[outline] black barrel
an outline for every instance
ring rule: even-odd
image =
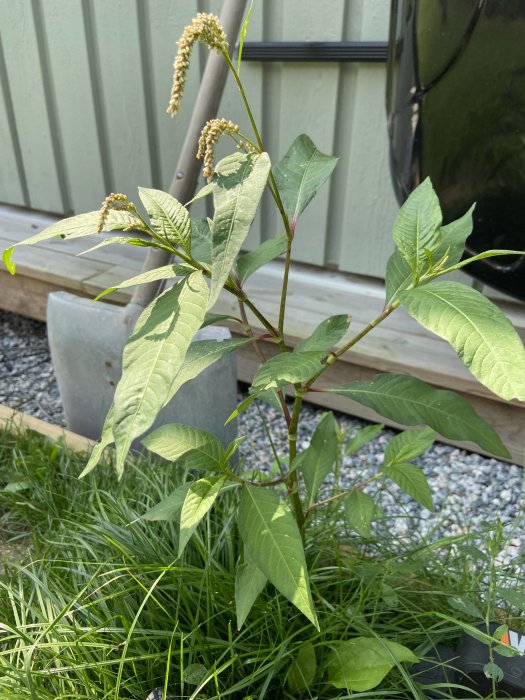
[[[396,193],[400,204],[425,177],[430,176],[442,205],[445,223],[460,217],[475,201],[474,230],[467,243],[468,256],[493,248],[525,250],[525,0],[392,0],[387,101],[392,175]],[[476,263],[464,269],[482,281],[519,299],[525,300],[525,256],[504,256]]]

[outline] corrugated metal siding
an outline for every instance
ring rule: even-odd
[[[78,212],[95,209],[110,190],[134,195],[137,185],[168,188],[208,51],[202,47],[196,51],[182,111],[173,121],[166,114],[176,39],[197,10],[220,13],[221,2],[214,0],[111,0],[1,0],[0,5],[0,75],[3,99],[0,108],[0,201],[58,213]],[[389,178],[384,97],[386,66],[371,64],[290,63],[260,64],[246,62],[241,69],[266,146],[274,161],[280,159],[297,133],[308,133],[321,150],[341,157],[335,176],[305,213],[296,235],[296,257],[305,263],[335,267],[362,275],[381,276],[390,250],[390,228],[397,209]],[[390,0],[255,0],[248,37],[249,41],[327,41],[386,40]],[[265,202],[247,245],[253,246],[280,230],[271,202]],[[248,129],[235,88],[229,84],[220,112]]]

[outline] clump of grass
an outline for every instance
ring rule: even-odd
[[[516,568],[501,571],[494,564],[498,554],[487,528],[485,543],[468,535],[417,544],[395,538],[387,520],[380,524],[376,539],[362,540],[321,518],[306,550],[312,565],[312,585],[322,631],[318,633],[291,604],[270,592],[261,595],[241,631],[236,630],[234,601],[235,571],[240,552],[229,494],[222,495],[219,508],[208,515],[181,558],[177,559],[178,539],[177,523],[144,521],[140,516],[187,477],[171,465],[133,457],[121,483],[116,481],[110,464],[79,482],[84,459],[31,433],[14,435],[4,432],[0,436],[0,506],[3,529],[13,538],[25,538],[31,549],[24,562],[9,564],[0,580],[0,696],[14,700],[144,699],[152,688],[161,686],[186,698],[297,698],[286,680],[299,650],[307,643],[315,650],[318,672],[303,697],[313,699],[357,697],[329,686],[323,672],[331,641],[360,636],[383,636],[399,642],[423,656],[438,642],[454,643],[466,625],[477,623],[475,611],[516,624],[520,621],[496,605],[496,586],[518,587]],[[378,689],[359,696],[370,698],[425,698],[424,694],[402,666],[392,672]]]

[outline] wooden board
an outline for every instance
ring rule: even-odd
[[[72,432],[61,427],[36,418],[2,405],[0,405],[0,427],[10,426],[15,430],[32,430],[54,441],[60,439],[62,439],[66,446],[75,451],[81,453],[90,451],[96,442],[85,437]]]

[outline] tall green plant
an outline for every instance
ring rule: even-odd
[[[288,428],[288,455],[279,461],[278,477],[248,478],[231,465],[238,441],[226,447],[206,431],[178,424],[166,425],[146,437],[143,444],[158,456],[191,467],[195,476],[147,513],[146,518],[180,520],[178,551],[181,558],[198,524],[226,490],[238,494],[237,525],[243,547],[239,553],[235,598],[239,627],[243,624],[258,596],[268,581],[317,627],[316,606],[312,596],[304,544],[319,507],[331,508],[334,519],[346,518],[349,527],[366,537],[378,509],[362,483],[345,490],[336,485],[331,492],[321,488],[327,476],[337,470],[338,446],[343,438],[330,413],[322,419],[307,449],[298,451],[297,438],[303,402],[310,391],[335,391],[399,423],[413,427],[390,440],[381,469],[369,481],[393,481],[427,509],[433,506],[427,479],[413,461],[431,445],[437,433],[451,440],[469,440],[497,456],[510,457],[496,432],[457,393],[435,389],[408,375],[388,374],[323,390],[323,373],[401,305],[426,328],[447,340],[477,379],[503,400],[525,400],[525,351],[515,330],[494,304],[468,286],[439,279],[477,259],[522,251],[492,250],[462,261],[465,242],[472,229],[472,209],[454,223],[443,226],[439,201],[428,178],[412,193],[400,210],[392,232],[396,249],[386,266],[386,306],[365,328],[346,340],[350,322],[347,315],[331,316],[291,351],[285,341],[287,290],[292,251],[302,214],[336,166],[337,158],[321,153],[307,135],[298,135],[281,161],[272,167],[236,67],[231,63],[224,34],[214,16],[200,14],[181,38],[169,111],[177,112],[193,43],[201,41],[222,54],[238,87],[254,133],[246,135],[224,118],[207,123],[198,149],[209,181],[198,197],[213,197],[213,220],[191,220],[187,207],[162,191],[142,188],[138,192],[150,219],[144,219],[125,195],[109,195],[101,210],[66,219],[18,245],[32,244],[57,236],[67,239],[117,229],[124,233],[101,244],[149,245],[169,251],[179,261],[120,283],[124,287],[161,279],[175,282],[144,310],[124,350],[122,375],[99,442],[82,474],[87,474],[98,464],[105,446],[116,445],[116,469],[121,476],[131,442],[149,429],[158,414],[183,384],[243,343],[251,343],[260,360],[248,397],[236,410],[235,416],[258,397],[274,402],[282,412]],[[407,649],[387,640],[360,637],[350,642],[334,643],[328,671],[332,685],[360,691],[376,686],[392,666],[416,658]],[[281,253],[284,257],[279,307],[272,318],[263,313],[245,292],[244,283],[258,268]],[[215,318],[208,313],[223,289],[238,299],[241,339],[191,342],[198,329]],[[241,252],[264,191],[268,190],[281,216],[283,232],[246,255]],[[213,147],[223,133],[231,137],[239,149],[213,167]],[[280,352],[266,360],[247,311]],[[3,253],[6,265],[13,274],[12,247]],[[131,235],[137,229],[150,236],[146,242]],[[289,408],[284,393],[292,392],[294,404]],[[367,662],[356,667],[356,655]]]

